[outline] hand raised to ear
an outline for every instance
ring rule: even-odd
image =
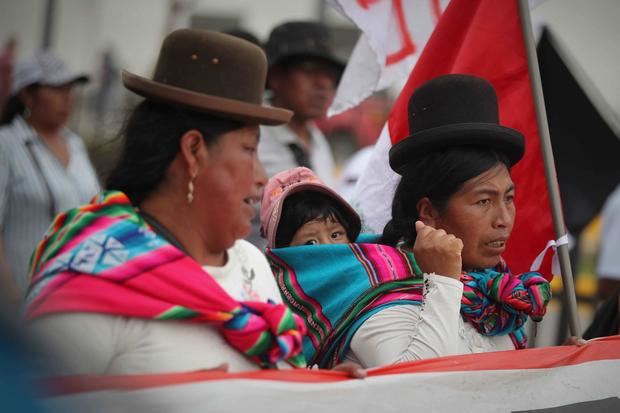
[[[417,234],[413,249],[416,260],[421,270],[426,273],[434,273],[459,280],[462,269],[462,256],[463,242],[458,238],[451,234],[447,234],[443,229],[436,229],[427,225],[420,221],[416,221],[415,226]]]

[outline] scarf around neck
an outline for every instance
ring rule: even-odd
[[[237,302],[197,263],[154,231],[137,212],[124,193],[117,191],[107,191],[95,197],[91,203],[58,215],[33,254],[31,262],[31,285],[26,297],[25,319],[33,319],[47,314],[67,312],[92,312],[156,320],[177,320],[215,325],[229,344],[261,367],[270,367],[282,359],[295,367],[305,367],[305,361],[302,354],[302,338],[305,334],[305,324],[283,304],[243,301]]]
[[[358,328],[375,313],[392,306],[407,304],[421,305],[424,300],[424,279],[412,252],[404,249],[364,242],[352,244],[301,246],[265,250],[283,298],[292,310],[306,321],[308,333],[303,341],[304,353],[307,361],[327,369],[341,362],[349,350],[350,342]],[[524,348],[527,340],[523,326],[528,316],[537,322],[544,315],[550,296],[549,282],[538,273],[530,272],[515,276],[510,273],[503,260],[497,267],[464,273],[461,278],[464,288],[461,304],[461,316],[475,327],[479,333],[486,336],[509,335],[516,348]]]

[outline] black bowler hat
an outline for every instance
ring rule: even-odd
[[[344,69],[344,64],[335,56],[330,46],[330,36],[327,27],[322,24],[314,22],[309,22],[297,21],[284,23],[274,28],[271,33],[265,46],[266,53],[270,67],[274,65],[282,63],[290,59],[308,57],[317,58],[325,61],[331,64],[337,71],[340,76]]]
[[[397,143],[390,149],[389,156],[390,167],[398,173],[403,166],[432,152],[454,146],[477,146],[495,150],[506,155],[511,166],[518,162],[523,156],[525,148],[524,136],[516,130],[500,125],[497,96],[491,84],[482,78],[460,74],[452,74],[435,78],[421,85],[411,96],[408,103],[409,136]]]

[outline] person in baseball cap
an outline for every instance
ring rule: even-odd
[[[89,78],[86,74],[75,71],[69,68],[61,58],[49,50],[42,50],[36,52],[17,63],[15,68],[11,96],[7,102],[2,115],[1,125],[10,124],[17,115],[22,115],[26,120],[33,116],[35,123],[41,116],[43,122],[51,125],[53,123],[60,127],[67,122],[72,110],[72,99],[69,99],[74,85],[88,82]],[[50,91],[55,95],[63,94],[63,98],[55,99],[56,104],[52,104],[50,108],[39,103],[45,103],[46,99],[37,99],[39,87],[45,87],[44,91]]]
[[[85,83],[90,79],[87,75],[70,69],[61,58],[49,51],[39,51],[17,64],[13,88],[13,92],[15,93],[35,83],[48,86],[60,86],[72,83]]]
[[[321,181],[312,170],[304,167],[298,167],[278,173],[268,181],[263,194],[260,217],[261,221],[261,232],[269,248],[280,248],[289,246],[344,243],[355,242],[360,232],[361,226],[361,221],[359,216],[351,206],[340,196]]]
[[[11,94],[3,110],[0,125],[0,226],[2,230],[0,237],[0,260],[7,264],[2,273],[4,280],[0,289],[13,292],[14,302],[19,302],[28,285],[28,264],[33,250],[57,213],[77,206],[86,202],[100,190],[97,175],[81,137],[67,127],[74,107],[74,85],[88,81],[87,75],[69,69],[61,58],[49,51],[38,51],[15,64]]]

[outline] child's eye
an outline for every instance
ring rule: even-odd
[[[314,239],[312,239],[307,241],[303,244],[306,245],[317,245],[318,243],[318,241]]]
[[[339,231],[331,233],[331,238],[335,240],[336,240],[342,237],[343,235],[343,233]]]

